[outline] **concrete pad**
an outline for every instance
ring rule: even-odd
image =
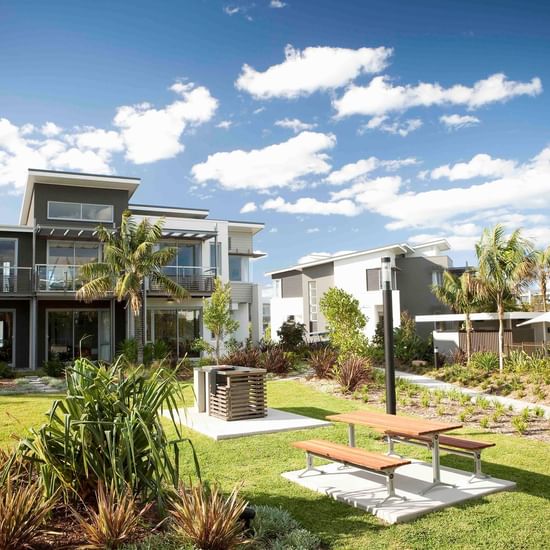
[[[250,436],[262,434],[272,433],[330,426],[330,422],[316,419],[280,410],[268,408],[268,413],[266,417],[253,419],[231,421],[227,421],[210,416],[205,413],[198,413],[197,408],[178,409],[176,417],[184,425],[215,440],[219,440]],[[170,417],[170,413],[166,411],[163,416]]]
[[[410,521],[422,515],[471,499],[479,498],[492,493],[515,489],[516,483],[495,478],[475,479],[469,482],[472,473],[450,468],[441,468],[441,478],[443,482],[450,483],[456,487],[437,487],[422,497],[419,493],[432,482],[432,465],[415,460],[412,464],[398,468],[395,474],[395,486],[397,496],[405,496],[407,500],[391,500],[381,503],[386,496],[385,477],[351,467],[342,468],[339,464],[333,463],[317,467],[323,474],[316,471],[307,472],[303,477],[298,477],[304,470],[282,473],[283,477],[311,490],[324,494],[354,507],[363,509],[390,524]]]

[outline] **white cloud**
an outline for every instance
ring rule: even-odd
[[[156,109],[148,103],[118,107],[114,121],[114,125],[120,128],[120,132],[126,147],[126,158],[137,164],[143,164],[173,157],[184,150],[184,146],[179,140],[188,125],[198,125],[208,121],[212,118],[218,106],[218,101],[212,96],[207,88],[189,83],[176,82],[170,89],[182,97],[162,109]]]
[[[229,129],[233,124],[233,122],[229,120],[223,120],[216,125],[217,128],[224,129]]]
[[[284,8],[287,4],[284,2],[280,0],[271,0],[269,6],[271,8],[276,9],[280,9]]]
[[[248,213],[255,212],[257,209],[256,203],[251,201],[244,204],[242,208],[240,209],[240,213],[245,214],[243,213]]]
[[[297,185],[304,176],[326,174],[331,168],[325,151],[335,146],[336,138],[331,134],[327,134],[311,132],[303,132],[285,142],[268,146],[262,149],[256,149],[248,151],[236,150],[229,152],[219,152],[208,156],[207,161],[193,166],[191,172],[195,180],[199,183],[205,183],[209,181],[216,181],[223,187],[229,189],[251,189],[266,190],[276,187],[287,187]]]
[[[259,107],[253,111],[253,114],[256,115],[261,113],[267,109],[264,107]]]
[[[46,122],[40,129],[40,133],[47,137],[54,137],[61,133],[64,129],[52,122]]]
[[[388,160],[380,160],[374,156],[369,158],[360,160],[354,163],[350,163],[345,165],[341,168],[330,173],[326,180],[329,184],[340,185],[349,182],[367,174],[381,167],[385,168],[388,171],[395,171],[404,166],[413,165],[418,163],[417,159],[410,157],[404,159]]]
[[[504,74],[499,73],[477,82],[471,88],[460,84],[445,88],[437,83],[420,83],[416,85],[394,86],[386,75],[373,78],[366,86],[351,85],[339,99],[333,100],[332,104],[336,111],[336,117],[341,118],[353,115],[382,116],[392,112],[401,112],[414,107],[427,107],[437,105],[464,105],[470,109],[474,109],[495,102],[504,102],[521,95],[535,96],[541,93],[542,85],[539,78],[534,78],[529,82],[509,81]]]
[[[476,125],[480,123],[480,119],[476,117],[471,115],[466,115],[453,114],[449,115],[444,115],[439,118],[440,122],[445,125],[449,129],[458,129],[462,128]]]
[[[98,151],[111,152],[120,152],[124,150],[124,141],[119,133],[115,131],[109,131],[91,127],[87,127],[76,133],[66,136],[68,142],[80,149],[90,149]]]
[[[223,10],[226,14],[231,16],[237,14],[242,11],[242,8],[238,6],[234,6],[228,5],[229,6],[224,6]]]
[[[309,47],[301,51],[288,44],[285,49],[285,62],[272,66],[263,72],[258,71],[246,64],[242,67],[242,71],[235,84],[237,88],[247,92],[257,99],[267,99],[276,97],[291,98],[312,94],[317,91],[330,90],[344,86],[353,80],[361,74],[376,73],[384,69],[392,53],[391,49],[382,47],[376,48],[362,48],[356,49],[324,47]]]
[[[314,227],[312,228],[308,228],[306,231],[306,233],[311,234],[320,232],[320,229],[318,227]]]
[[[278,228],[276,227],[272,227],[271,229],[270,227],[269,233],[276,233],[278,232]]]
[[[292,119],[289,118],[285,118],[281,120],[277,120],[274,124],[279,127],[291,129],[294,133],[298,133],[305,130],[311,130],[317,127],[317,124],[313,123],[306,123],[296,118]]]
[[[389,122],[389,117],[384,115],[374,117],[365,125],[358,130],[361,135],[367,129],[377,129],[384,132],[405,137],[410,133],[420,128],[423,124],[421,120],[417,118],[413,119],[408,119],[402,122],[396,120]]]
[[[281,213],[298,214],[332,215],[335,214],[347,216],[355,216],[359,214],[361,210],[352,200],[344,200],[332,202],[323,202],[311,197],[305,197],[297,199],[294,203],[288,202],[280,196],[276,198],[267,200],[263,204],[261,209],[268,210],[273,210]]]
[[[437,179],[446,178],[451,181],[471,179],[477,177],[481,177],[496,178],[511,174],[516,167],[516,161],[494,158],[486,154],[476,154],[470,161],[437,167],[431,171],[430,175],[432,179]]]
[[[513,172],[499,178],[466,187],[457,187],[414,192],[402,189],[403,183],[400,177],[386,178],[358,183],[347,189],[332,194],[333,201],[340,201],[352,196],[357,207],[386,217],[392,220],[386,227],[390,229],[398,229],[420,227],[440,227],[444,224],[458,220],[466,216],[471,217],[478,213],[484,224],[487,220],[487,211],[502,209],[509,210],[544,210],[550,208],[550,195],[548,191],[548,181],[550,181],[550,147],[542,150],[537,156],[521,165],[517,165]]]

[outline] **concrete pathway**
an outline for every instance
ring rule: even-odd
[[[546,418],[550,418],[550,406],[541,404],[537,404],[525,401],[487,393],[481,391],[463,387],[425,376],[401,371],[396,371],[396,377],[405,379],[414,384],[429,390],[441,390],[447,392],[455,390],[471,396],[473,401],[477,397],[483,397],[493,401],[498,401],[507,407],[512,406],[515,411],[520,412],[524,409],[539,406],[545,411]]]
[[[28,381],[29,385],[32,389],[38,393],[59,393],[60,390],[52,387],[40,381],[39,377],[35,376],[27,376],[23,378]]]

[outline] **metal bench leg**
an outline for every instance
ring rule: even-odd
[[[396,456],[400,458],[403,456],[396,452],[395,451],[394,446],[395,442],[393,438],[389,435],[387,435],[388,450],[385,455],[392,456]]]
[[[433,479],[432,483],[427,486],[424,490],[420,492],[420,495],[424,495],[430,491],[438,488],[445,487],[457,487],[453,484],[447,483],[441,481],[440,476],[440,464],[439,441],[439,434],[433,434],[432,437],[431,450],[432,448],[432,463]]]
[[[475,466],[474,474],[469,478],[468,482],[470,483],[475,480],[481,480],[486,479],[492,477],[487,474],[483,474],[482,470],[481,457],[481,452],[473,452],[474,464],[474,468]]]
[[[406,501],[407,499],[406,497],[395,494],[394,474],[394,470],[386,474],[386,480],[387,496],[381,501],[377,504],[377,508],[381,506],[385,503],[390,500],[397,500]]]
[[[306,469],[298,475],[299,479],[305,475],[309,472],[311,471],[315,471],[319,473],[320,474],[324,474],[324,472],[323,471],[319,469],[314,467],[313,462],[313,455],[310,453],[306,451]]]

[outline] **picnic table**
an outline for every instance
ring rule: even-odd
[[[445,423],[418,418],[413,418],[369,411],[356,411],[347,413],[326,416],[329,421],[348,423],[349,447],[355,447],[355,425],[363,425],[387,435],[389,448],[388,454],[394,454],[392,435],[409,436],[413,438],[426,437],[431,440],[433,482],[421,493],[423,494],[437,487],[451,485],[441,481],[439,440],[440,434],[463,427],[461,423]]]

